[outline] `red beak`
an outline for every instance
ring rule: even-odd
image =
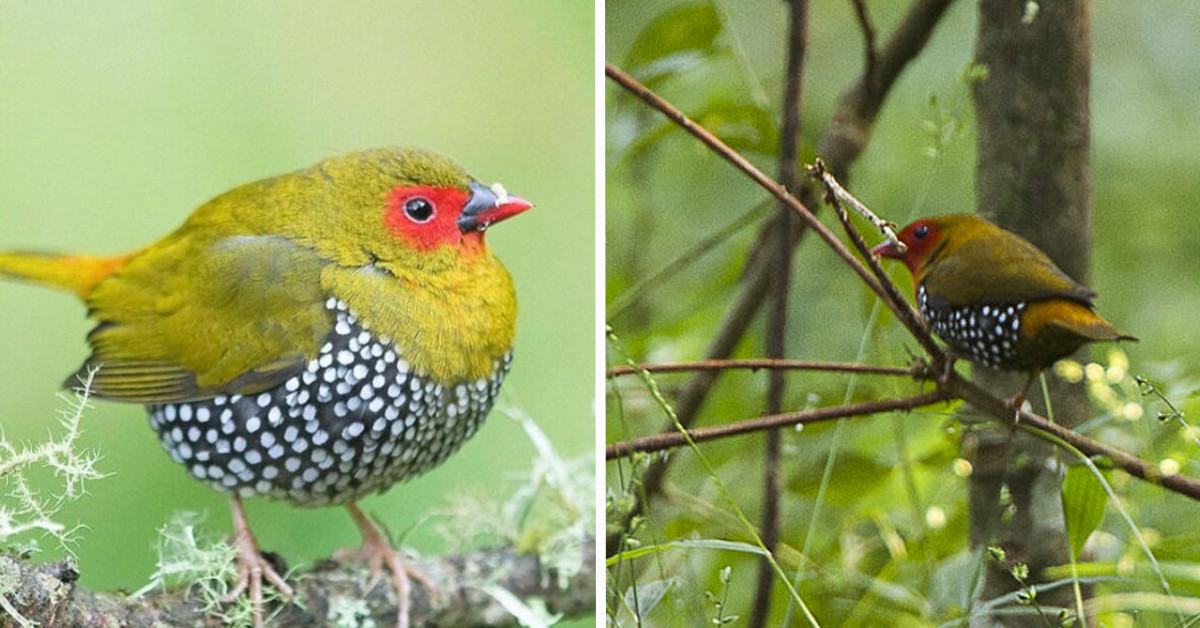
[[[497,205],[490,209],[485,210],[476,215],[480,223],[480,229],[484,229],[490,225],[504,220],[528,210],[533,207],[532,203],[522,198],[513,196],[508,196],[507,202]]]
[[[469,185],[472,195],[458,219],[458,226],[463,233],[485,230],[490,226],[532,208],[532,203],[521,198],[507,195],[500,186],[488,187],[473,181]]]
[[[901,252],[895,244],[889,241],[886,241],[871,249],[871,253],[879,257],[903,260],[906,256],[906,252]]]

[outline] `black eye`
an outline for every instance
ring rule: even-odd
[[[406,201],[404,205],[404,213],[413,221],[419,223],[426,223],[433,217],[434,211],[434,206],[430,201],[422,197],[415,197]]]
[[[922,239],[928,235],[929,231],[929,227],[926,225],[921,225],[916,227],[913,231],[913,236],[918,239]]]

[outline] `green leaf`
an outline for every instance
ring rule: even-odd
[[[695,115],[695,119],[719,137],[732,148],[741,152],[754,151],[773,156],[778,147],[778,134],[773,113],[758,104],[746,102],[732,102],[721,99],[716,99]]]
[[[1100,523],[1106,511],[1108,497],[1104,487],[1088,466],[1083,464],[1073,464],[1068,466],[1064,477],[1062,494],[1064,518],[1073,558],[1077,560],[1087,539]],[[1101,468],[1100,472],[1106,483],[1111,476],[1111,470]]]
[[[714,539],[682,539],[661,544],[649,545],[619,553],[606,559],[606,567],[610,567],[623,561],[671,549],[705,549],[723,551],[730,551],[761,556],[765,554],[761,547],[747,543]]]
[[[672,74],[679,72],[721,52],[716,40],[724,27],[714,4],[708,1],[674,7],[655,18],[638,34],[626,57],[625,64],[629,71],[650,87]]]
[[[741,152],[756,152],[771,156],[777,148],[778,133],[770,112],[764,108],[752,103],[736,103],[717,99],[691,115],[694,120],[707,128],[732,148]],[[673,135],[684,135],[675,123],[663,120],[654,122],[654,126],[640,133],[636,127],[627,125],[616,131],[624,134],[610,142],[609,157],[612,164],[635,157]]]

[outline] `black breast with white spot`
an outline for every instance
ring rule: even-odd
[[[935,333],[941,338],[957,353],[987,367],[997,369],[1017,369],[1017,347],[1022,313],[1026,307],[1025,303],[1002,305],[979,305],[955,307],[935,296],[928,295],[923,284],[918,290],[918,303],[920,312]]]
[[[272,390],[249,396],[233,395],[191,402],[147,406],[151,423],[166,450],[194,476],[221,490],[245,496],[261,495],[311,505],[348,502],[438,466],[476,432],[491,407],[510,365],[511,353],[495,361],[490,376],[474,381],[437,382],[412,369],[401,350],[386,338],[373,335],[340,300],[330,298],[326,306],[335,316],[334,332],[305,370]]]

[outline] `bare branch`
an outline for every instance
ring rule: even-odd
[[[658,364],[639,364],[637,368],[626,366],[613,367],[607,370],[606,377],[610,379],[635,374],[638,370],[654,373],[670,373],[704,371],[745,370],[797,370],[903,376],[918,378],[924,378],[927,369],[914,367],[893,367],[868,364],[762,358],[764,359],[734,359]]]
[[[872,254],[851,222],[841,204],[843,200],[862,209],[865,215],[876,216],[868,208],[854,197],[839,184],[832,174],[827,171],[819,160],[817,164],[807,170],[809,175],[820,180],[825,186],[827,191],[826,198],[834,207],[845,231],[859,253],[867,263],[883,288],[883,300],[914,337],[934,359],[934,368],[943,368],[952,361],[951,356],[935,342],[922,318],[908,301],[901,296],[898,290],[879,264],[879,260]]]
[[[699,139],[720,156],[728,161],[757,184],[769,192],[790,209],[811,229],[876,293],[884,295],[883,288],[871,273],[837,237],[830,229],[820,222],[806,206],[793,196],[780,184],[769,177],[738,152],[731,148],[700,124],[692,120],[671,104],[657,95],[621,69],[606,61],[605,67],[606,75],[631,93],[638,97]]]
[[[954,0],[916,0],[911,6],[899,25],[878,53],[876,62],[870,72],[865,72],[841,96],[837,110],[817,145],[817,154],[824,159],[833,173],[845,180],[851,165],[866,147],[876,118],[892,86],[911,60],[924,48],[935,27]]]
[[[696,442],[710,440],[782,427],[899,410],[908,410],[940,401],[961,399],[997,422],[1011,425],[1013,411],[1004,401],[951,371],[935,390],[906,398],[869,402],[775,415],[712,427],[689,430],[688,435]],[[1062,440],[1089,456],[1100,456],[1111,460],[1116,467],[1133,476],[1200,502],[1200,480],[1179,474],[1165,475],[1153,464],[1121,450],[1099,442],[1038,415],[1022,411],[1019,415],[1021,423]],[[654,452],[677,447],[687,444],[683,433],[675,431],[609,445],[606,449],[606,459],[622,458],[637,452]]]
[[[869,75],[874,74],[876,63],[876,34],[867,11],[865,0],[852,0],[852,4],[864,39],[864,74]]]
[[[953,398],[947,392],[935,390],[903,398],[873,401],[765,416],[738,422],[688,430],[686,434],[678,431],[664,433],[608,445],[606,451],[606,460],[625,457],[635,453],[647,453],[665,450],[687,445],[689,436],[694,443],[778,428],[895,411],[905,411]]]
[[[899,240],[894,230],[896,226],[893,222],[882,219],[873,212],[846,190],[827,169],[824,161],[819,158],[805,170],[810,177],[822,182],[828,193],[833,195],[836,200],[846,205],[871,222],[892,244],[897,246],[903,253],[907,246]]]
[[[1200,502],[1200,480],[1182,475],[1163,475],[1157,466],[1121,450],[1104,444],[1038,415],[1022,411],[1019,415],[1020,422],[1052,435],[1071,445],[1089,457],[1100,456],[1110,459],[1116,467],[1133,476]],[[989,393],[972,382],[953,374],[943,387],[949,393],[966,401],[979,410],[997,419],[1011,423],[1013,415],[1012,409],[1001,399]]]
[[[783,188],[793,193],[797,192],[804,62],[807,45],[808,0],[788,0],[788,25],[781,129],[777,178]],[[784,204],[780,202],[775,223],[771,305],[768,310],[765,332],[765,347],[768,358],[781,359],[787,354],[788,304],[791,288],[791,274],[795,245],[792,235],[795,218]],[[763,463],[763,487],[760,535],[764,550],[774,553],[779,534],[779,513],[781,438],[777,429],[767,433]],[[749,626],[760,628],[766,625],[776,571],[771,561],[765,558],[759,562],[754,608]],[[787,381],[783,370],[769,371],[766,410],[767,415],[782,413]]]

